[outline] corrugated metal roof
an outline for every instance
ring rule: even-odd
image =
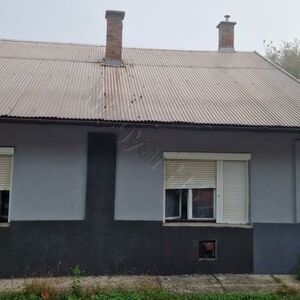
[[[107,67],[100,65],[106,48],[100,46],[14,41],[0,41],[0,116],[26,118],[49,118],[115,121],[185,123],[220,125],[269,126],[300,127],[300,84],[255,53],[249,52],[223,53],[215,52],[124,48],[123,55],[125,67],[119,68]]]

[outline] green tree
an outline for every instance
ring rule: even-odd
[[[265,50],[265,54],[266,58],[274,63],[300,80],[300,40],[296,39],[292,42],[283,41],[279,47],[276,47],[272,41],[268,43],[264,40]]]

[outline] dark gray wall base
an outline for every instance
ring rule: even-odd
[[[70,268],[78,264],[87,275],[114,274],[173,274],[196,273],[251,273],[253,269],[253,229],[206,227],[165,227],[159,222],[125,221],[113,221],[114,207],[116,149],[115,136],[108,134],[89,134],[86,212],[86,221],[19,222],[12,222],[9,228],[0,228],[0,277],[8,277],[50,275],[70,275]],[[198,260],[199,240],[217,240],[217,260]]]
[[[252,273],[252,229],[224,228],[189,227],[164,227],[160,222],[118,221],[107,224],[99,218],[99,222],[95,223],[83,222],[13,222],[9,228],[1,228],[0,233],[1,246],[0,251],[0,277],[34,276],[45,275],[70,275],[70,268],[78,264],[87,275],[114,274],[177,274],[200,273]],[[198,260],[198,244],[200,240],[213,240],[217,239],[217,260]]]
[[[263,274],[266,273],[276,274],[293,273],[300,260],[300,224],[263,224],[259,223],[254,225],[254,272]]]

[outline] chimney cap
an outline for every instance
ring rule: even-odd
[[[124,19],[125,13],[124,11],[108,10],[106,10],[105,16],[106,20],[108,18],[114,17],[115,18],[120,18],[122,20]]]
[[[221,27],[222,26],[232,26],[236,25],[236,22],[233,22],[229,21],[229,19],[231,16],[227,14],[224,16],[225,20],[220,22],[216,27],[217,28]]]
[[[226,14],[228,15],[223,16],[225,17],[225,21],[228,22],[229,22],[230,15]]]

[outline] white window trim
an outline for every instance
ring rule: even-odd
[[[11,216],[12,200],[12,189],[13,179],[14,163],[14,154],[12,154],[11,172],[10,185],[9,199],[9,203],[8,220],[8,224],[9,224],[11,220]]]
[[[193,212],[193,204],[192,193],[192,189],[188,189],[187,205],[187,218],[188,220],[192,220],[193,216],[192,218]]]
[[[223,223],[223,161],[219,160],[217,162],[217,176],[216,181],[217,179],[216,190],[216,223]]]
[[[166,217],[166,188],[165,184],[166,168],[166,160],[164,160],[163,163],[163,214],[162,216],[163,224],[166,223],[167,218]]]
[[[12,156],[11,171],[10,185],[9,196],[9,202],[8,217],[8,221],[6,222],[0,223],[0,227],[8,227],[11,220],[11,216],[12,200],[11,202],[12,196],[12,183],[13,179],[14,161],[14,148],[12,147],[1,147],[0,145],[0,155],[8,155]]]
[[[247,160],[246,165],[246,185],[247,183],[246,192],[247,190],[246,197],[247,197],[246,200],[246,216],[247,218],[246,221],[248,225],[250,221],[250,215],[249,217],[250,212],[250,208],[249,195],[250,191],[249,190],[249,163]]]
[[[14,155],[14,148],[12,147],[1,147],[0,145],[0,155]]]
[[[216,161],[220,160],[225,161],[223,160],[243,161],[247,161],[251,159],[251,154],[249,153],[214,153],[184,152],[164,152],[163,157],[166,159],[184,159],[189,160],[187,159],[194,160],[212,160]]]
[[[176,227],[226,227],[233,228],[231,227],[246,228],[253,228],[253,225],[249,224],[234,224],[222,223],[202,222],[184,222],[180,221],[182,222],[169,222],[163,223],[163,226]]]

